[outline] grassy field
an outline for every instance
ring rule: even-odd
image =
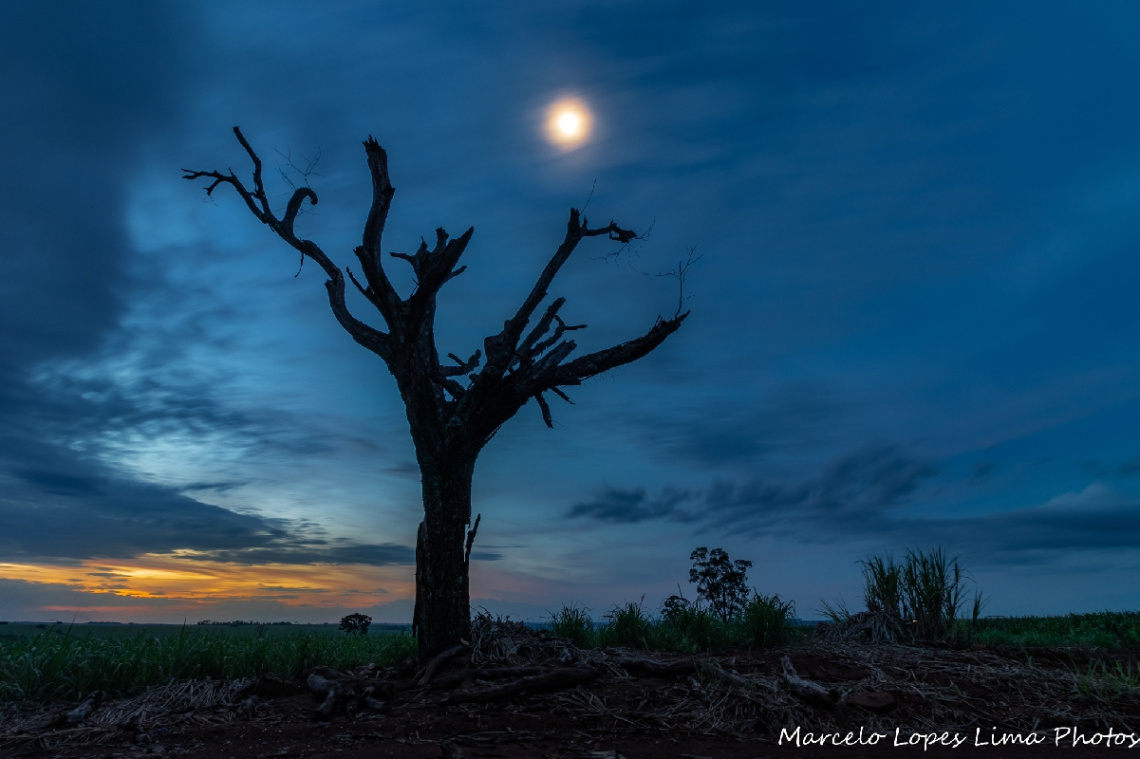
[[[119,625],[42,625],[9,623],[0,625],[0,701],[59,698],[77,700],[96,689],[115,695],[127,695],[183,679],[229,679],[273,674],[285,678],[299,678],[311,666],[353,667],[372,662],[389,667],[415,652],[415,642],[405,625],[373,625],[368,635],[346,635],[334,625],[243,625],[239,626]],[[613,608],[596,623],[584,607],[565,607],[546,624],[552,633],[586,647],[625,645],[641,649],[715,653],[726,648],[794,645],[804,639],[811,627],[796,623],[790,604],[760,596],[728,622],[706,609],[690,608],[666,617],[649,614],[637,603]],[[955,630],[969,629],[973,643],[1023,648],[1029,653],[1040,646],[1140,650],[1140,612],[1105,612],[1048,617],[958,619]]]
[[[109,638],[134,637],[144,635],[161,638],[183,635],[183,629],[191,633],[211,632],[238,637],[276,638],[300,634],[333,635],[343,636],[336,623],[316,624],[261,624],[257,623],[202,625],[115,623],[63,623],[0,622],[0,642],[34,637],[45,634],[60,636],[69,633],[83,637]],[[369,629],[369,634],[377,635],[410,634],[410,625],[398,624],[373,623]]]
[[[346,669],[371,662],[391,666],[415,651],[415,641],[406,631],[377,629],[375,625],[369,635],[345,635],[334,625],[245,625],[241,626],[107,625],[44,626],[9,624],[0,626],[0,701],[59,698],[76,700],[93,691],[102,689],[112,695],[130,695],[149,687],[187,679],[230,679],[274,674],[284,678],[299,678],[308,669],[319,664]]]
[[[349,668],[371,663],[389,667],[415,652],[416,646],[408,626],[377,624],[366,635],[346,634],[335,625],[267,624],[243,623],[190,625],[48,624],[0,623],[0,701],[59,698],[77,700],[96,689],[123,696],[188,678],[226,680],[271,674],[293,680],[315,665]],[[1140,612],[1107,612],[1049,617],[984,618],[979,615],[984,602],[979,590],[968,596],[970,581],[957,562],[938,549],[932,552],[908,551],[901,561],[873,556],[863,561],[865,613],[852,614],[840,603],[833,607],[824,602],[824,613],[837,625],[861,623],[861,614],[875,615],[899,633],[893,642],[915,642],[963,647],[977,644],[1024,649],[1060,648],[1140,651]],[[734,603],[729,606],[672,596],[656,614],[636,602],[612,608],[596,622],[585,607],[563,607],[544,627],[582,648],[616,646],[695,653],[792,645],[810,638],[811,627],[798,623],[792,602],[752,591],[744,593],[743,571],[735,581]],[[1114,674],[1129,688],[1140,687],[1140,674],[1130,666]],[[729,567],[726,553],[720,565],[697,562],[699,567]]]
[[[974,640],[982,645],[1000,645],[1025,648],[1056,647],[1101,648],[1111,650],[1127,649],[1140,650],[1140,612],[1107,612],[1047,617],[995,617],[979,619],[974,625]]]

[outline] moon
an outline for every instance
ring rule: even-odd
[[[547,109],[546,129],[548,139],[556,146],[564,150],[573,150],[583,145],[589,139],[592,123],[592,115],[587,105],[581,100],[574,98],[563,98],[552,103]]]

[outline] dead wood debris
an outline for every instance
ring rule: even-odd
[[[382,711],[387,704],[371,697],[379,688],[391,694],[391,686],[381,688],[381,684],[368,676],[356,673],[347,673],[326,667],[315,667],[307,677],[307,684],[311,692],[324,699],[317,712],[318,716],[325,719],[330,718],[334,711],[344,711],[350,718],[365,707],[376,711]]]
[[[865,611],[852,614],[840,622],[828,622],[819,626],[818,635],[827,642],[857,642],[878,645],[910,644],[915,642],[913,631],[895,616],[882,612]]]
[[[798,698],[806,702],[829,708],[833,706],[837,699],[835,694],[817,683],[799,676],[788,655],[782,655],[781,662],[784,678],[788,685],[791,692]]]

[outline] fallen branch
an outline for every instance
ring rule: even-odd
[[[800,677],[796,671],[789,657],[785,654],[781,659],[785,680],[793,694],[798,698],[805,701],[829,708],[834,706],[836,700],[831,692],[817,683]]]
[[[646,658],[621,656],[612,658],[608,661],[629,672],[636,672],[655,677],[667,678],[690,674],[698,670],[699,664],[696,660],[690,659],[669,663],[665,663]]]
[[[547,668],[540,666],[521,666],[492,669],[482,669],[464,670],[434,679],[428,687],[432,690],[441,690],[454,687],[467,680],[501,680],[511,678],[532,676],[547,673]]]
[[[423,686],[428,684],[437,668],[444,662],[468,649],[470,645],[464,644],[460,644],[447,649],[438,654],[429,661],[425,666],[420,677],[418,679],[418,685]]]
[[[525,677],[503,685],[486,688],[458,690],[450,694],[442,700],[440,704],[467,703],[481,703],[509,698],[519,694],[546,692],[571,688],[587,683],[598,677],[599,670],[592,668],[581,668],[575,667],[555,670],[544,674]]]
[[[610,659],[611,663],[621,667],[628,672],[637,672],[655,677],[667,678],[698,673],[710,678],[739,687],[750,687],[751,683],[745,678],[725,671],[712,662],[689,659],[668,663],[663,663],[648,658],[622,656]]]

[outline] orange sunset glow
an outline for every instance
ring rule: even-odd
[[[78,564],[62,566],[0,562],[0,572],[5,578],[48,586],[61,586],[81,595],[72,603],[47,603],[41,607],[44,612],[83,614],[85,618],[100,619],[110,616],[132,617],[131,608],[99,601],[106,596],[162,602],[165,611],[189,614],[223,602],[272,601],[284,614],[291,609],[322,609],[363,608],[415,597],[413,580],[408,567],[378,567],[362,565],[245,565],[188,558],[186,551],[171,555],[146,555],[133,560],[86,560]],[[139,610],[141,616],[154,620],[155,607]]]

